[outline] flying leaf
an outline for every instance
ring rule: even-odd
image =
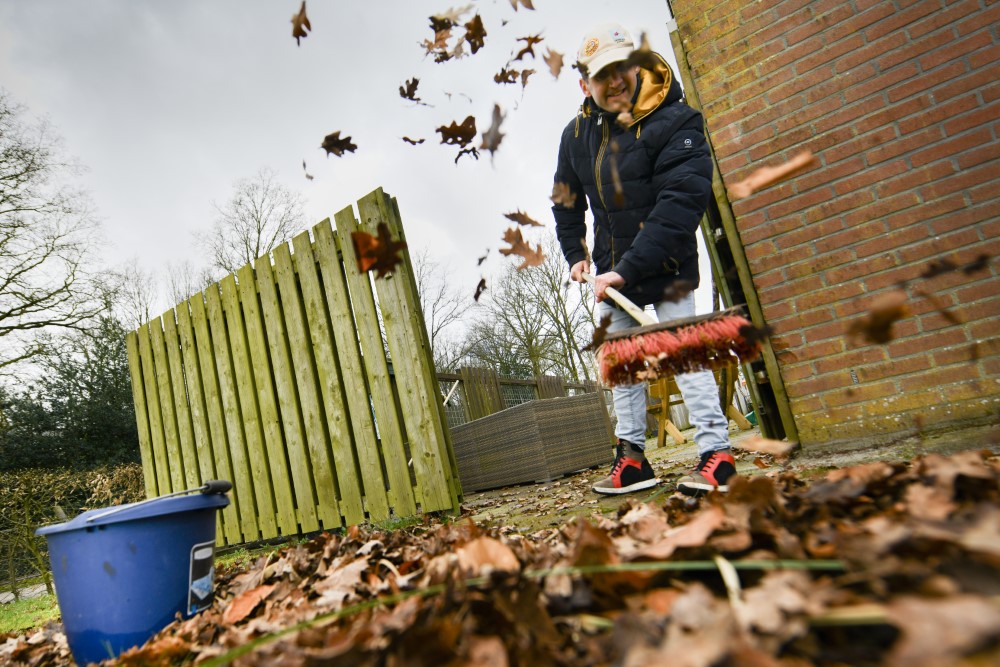
[[[505,116],[502,112],[499,105],[495,103],[492,118],[492,123],[489,129],[483,133],[483,140],[480,148],[491,151],[491,157],[502,141],[504,134],[500,132],[500,128]]]
[[[321,146],[327,153],[327,158],[331,153],[337,156],[341,156],[346,152],[355,152],[357,146],[351,142],[351,138],[347,137],[341,138],[339,130],[326,136]]]
[[[739,330],[740,335],[751,344],[763,344],[773,333],[773,328],[768,325],[758,327],[752,324],[748,324],[742,326]]]
[[[504,68],[494,76],[494,81],[499,84],[509,84],[516,83],[520,74],[517,70]]]
[[[451,27],[444,27],[446,28],[435,29],[434,37],[433,41],[425,39],[421,45],[425,48],[427,55],[435,55],[435,62],[443,62],[451,58],[453,54],[449,53],[447,41],[451,36]],[[433,26],[433,16],[432,18],[432,28]]]
[[[400,86],[399,89],[400,96],[404,99],[410,100],[425,106],[429,106],[416,96],[416,92],[419,82],[418,78],[415,77],[406,81],[405,86]]]
[[[670,302],[677,303],[686,297],[698,287],[691,281],[680,279],[674,281],[665,288],[661,296],[661,300]]]
[[[480,16],[478,13],[469,22],[465,24],[466,32],[464,39],[470,44],[473,54],[477,53],[479,49],[484,46],[484,40],[487,34]]]
[[[621,180],[617,162],[617,154],[619,151],[619,145],[617,140],[612,140],[610,145],[611,149],[611,154],[609,157],[610,168],[614,193],[614,199],[615,205],[619,208],[625,207],[625,199],[623,185]]]
[[[504,217],[523,226],[536,226],[540,227],[544,225],[536,221],[518,209],[515,213],[504,213]]]
[[[459,159],[464,155],[469,155],[478,160],[479,156],[478,150],[474,146],[470,146],[461,150],[460,150],[455,159],[455,164],[457,164]]]
[[[752,437],[738,442],[734,441],[731,445],[735,448],[753,452],[768,454],[772,455],[780,459],[788,456],[792,451],[798,447],[798,443],[779,440],[768,439],[760,437]]]
[[[508,228],[504,233],[503,240],[512,246],[509,248],[501,248],[500,253],[506,256],[515,255],[522,257],[523,261],[516,269],[522,270],[530,266],[537,266],[543,263],[545,257],[540,244],[534,249],[524,241],[519,227]]]
[[[604,341],[606,337],[608,328],[610,326],[611,318],[611,314],[605,314],[602,317],[598,326],[594,330],[591,342],[586,346],[582,348],[583,351],[596,350]]]
[[[783,164],[775,166],[762,167],[756,170],[743,180],[735,184],[729,189],[733,198],[738,199],[746,197],[761,189],[777,183],[790,177],[816,162],[812,152],[807,150],[798,154]]]
[[[444,126],[438,127],[435,131],[442,134],[441,144],[454,144],[464,148],[467,145],[475,138],[477,131],[475,117],[470,115],[463,121],[461,125],[454,121],[448,126]]]
[[[962,267],[962,271],[966,276],[987,269],[989,265],[990,257],[986,254],[980,254],[974,261]]]
[[[425,139],[422,138],[418,140],[415,140],[407,136],[405,136],[401,139],[412,145],[418,145],[424,143]]]
[[[948,309],[949,305],[939,296],[921,289],[918,289],[914,291],[917,295],[927,299],[932,303],[938,313],[944,317],[950,324],[962,324],[962,320]]]
[[[540,35],[532,35],[530,36],[517,38],[517,41],[521,41],[526,42],[526,45],[511,59],[515,61],[521,60],[525,55],[531,55],[533,59],[535,59],[535,55],[533,47],[543,41]]]
[[[296,39],[297,45],[300,45],[300,39],[308,36],[306,32],[311,30],[311,25],[308,17],[306,13],[306,2],[303,0],[299,12],[292,17],[293,29],[292,36]]]
[[[474,299],[477,303],[483,292],[486,292],[487,286],[485,278],[482,278],[479,282],[476,288],[474,296]]]
[[[859,320],[853,321],[848,329],[848,335],[853,338],[861,335],[867,342],[884,344],[893,340],[892,326],[897,321],[909,315],[908,298],[906,292],[900,289],[893,289],[878,296],[872,300],[868,313]]]
[[[550,199],[556,204],[568,208],[574,208],[577,197],[568,184],[563,182],[554,182],[553,189]]]
[[[309,174],[307,170],[306,162],[307,161],[303,160],[302,164],[306,179],[310,181],[314,179],[313,175]]]
[[[486,253],[482,256],[478,258],[477,265],[481,266],[483,262],[487,259],[489,253],[489,249],[487,249]]]
[[[531,69],[526,69],[521,72],[520,79],[521,77],[522,88],[526,87],[528,79],[531,75],[535,73],[535,70]]]
[[[529,10],[534,10],[532,0],[509,0],[516,13],[518,9],[518,4],[519,4]]]
[[[387,223],[381,222],[377,227],[377,236],[373,236],[365,231],[356,231],[351,234],[357,260],[358,271],[363,273],[373,269],[377,271],[376,278],[381,278],[391,273],[397,264],[403,260],[398,253],[407,247],[405,242],[393,240]]]
[[[543,59],[548,66],[550,71],[554,78],[558,79],[563,65],[563,55],[558,52],[547,48],[547,52]]]
[[[461,21],[461,17],[473,9],[473,5],[469,4],[459,8],[451,8],[447,11],[430,17],[432,27],[436,30],[441,28],[434,27],[439,25],[447,28],[457,24]]]
[[[624,61],[624,66],[637,66],[646,69],[653,69],[657,63],[658,59],[652,50],[645,31],[640,35],[640,43]]]

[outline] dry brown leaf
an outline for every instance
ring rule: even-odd
[[[960,659],[969,656],[1000,639],[1000,607],[983,597],[970,595],[956,595],[939,599],[908,596],[899,598],[888,604],[887,611],[890,622],[901,630],[903,636],[893,645],[886,664],[902,667],[918,667],[957,664]]]
[[[868,313],[862,318],[851,323],[848,329],[848,336],[855,340],[859,335],[871,343],[884,344],[890,342],[894,337],[892,330],[893,324],[897,321],[906,317],[910,314],[908,303],[909,297],[903,289],[894,289],[876,296],[870,303]]]
[[[403,259],[398,253],[407,247],[406,242],[393,240],[388,225],[384,222],[380,222],[377,227],[377,237],[361,230],[352,232],[351,236],[355,250],[358,270],[363,273],[373,269],[377,271],[377,277],[381,278],[391,273],[394,269]]]
[[[514,255],[518,255],[524,260],[516,269],[522,270],[531,266],[537,266],[543,263],[545,257],[540,243],[534,249],[524,241],[519,227],[508,228],[504,233],[503,240],[511,245],[509,248],[501,248],[499,252],[505,256]]]
[[[499,84],[511,84],[516,83],[520,72],[514,69],[509,69],[504,66],[494,77],[494,81]]]
[[[602,317],[598,326],[594,330],[591,342],[583,348],[584,351],[591,350],[596,350],[604,341],[606,337],[608,327],[610,326],[611,318],[611,314],[607,314]]]
[[[460,150],[456,156],[455,163],[457,164],[459,159],[464,155],[469,155],[477,160],[479,159],[479,154],[477,149],[473,146],[470,146]]]
[[[516,38],[517,40],[526,42],[526,44],[512,59],[512,61],[520,61],[524,56],[529,55],[535,60],[534,45],[541,43],[543,41],[541,35],[532,35],[532,36]]]
[[[469,22],[465,24],[466,32],[464,39],[469,43],[473,54],[477,53],[484,45],[484,41],[487,34],[480,15],[476,14]]]
[[[536,72],[532,69],[526,69],[521,72],[520,76],[522,88],[526,87],[527,82],[530,76]]]
[[[504,214],[504,217],[523,226],[533,226],[542,227],[543,225],[530,217],[519,209],[516,212]]]
[[[321,148],[325,150],[328,157],[331,153],[339,157],[346,152],[356,152],[357,146],[351,142],[351,137],[340,138],[340,132],[336,131],[326,136],[321,144]]]
[[[272,591],[276,586],[272,584],[270,585],[262,585],[244,592],[233,599],[226,608],[223,614],[223,622],[230,625],[238,623],[248,617],[256,608]]]
[[[487,284],[485,278],[481,278],[481,279],[477,285],[474,296],[474,299],[477,303],[483,292],[485,292],[487,288]]]
[[[668,558],[679,548],[703,546],[714,531],[721,527],[726,522],[726,516],[722,509],[715,507],[708,507],[700,512],[686,524],[676,527],[665,533],[661,539],[647,546],[641,547],[636,553],[632,555],[632,559],[646,558],[656,560],[664,560]]]
[[[292,17],[293,29],[292,36],[296,39],[297,45],[300,45],[300,39],[308,36],[306,32],[311,30],[311,25],[308,17],[306,13],[306,2],[303,0],[299,12]]]
[[[563,54],[548,48],[546,54],[543,59],[549,67],[549,71],[555,79],[558,79],[563,65]]]
[[[483,133],[482,143],[480,149],[489,150],[492,156],[499,146],[502,140],[505,135],[500,131],[500,127],[505,117],[498,103],[494,105],[491,125],[489,129]]]
[[[405,84],[399,87],[399,93],[402,98],[412,101],[425,106],[429,106],[416,96],[416,91],[419,84],[419,79],[415,77],[406,81]]]
[[[529,10],[534,10],[533,4],[533,0],[509,0],[516,13],[519,4]]]
[[[407,136],[403,136],[402,140],[412,145],[419,145],[424,143],[426,139],[422,138],[417,140],[411,138]]]
[[[567,208],[573,208],[576,203],[577,197],[576,193],[572,191],[570,187],[567,183],[559,182],[554,182],[553,189],[550,199],[557,205]]]
[[[815,159],[811,151],[806,150],[794,156],[789,160],[781,165],[764,167],[757,169],[746,178],[729,188],[730,193],[734,199],[740,199],[749,196],[755,192],[789,178],[814,163]]]
[[[475,137],[477,132],[475,117],[470,115],[460,125],[454,120],[450,125],[438,127],[435,131],[441,133],[441,144],[453,144],[465,148]]]
[[[512,574],[520,571],[520,563],[512,550],[500,541],[490,537],[483,536],[472,540],[456,550],[459,567],[465,577],[481,576],[487,574],[490,570]]]

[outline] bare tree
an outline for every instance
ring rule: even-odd
[[[145,271],[140,267],[137,259],[133,259],[113,273],[113,303],[122,324],[127,330],[133,330],[150,321],[156,313],[157,305],[157,286],[155,278],[152,273]]]
[[[76,168],[60,158],[60,143],[46,122],[30,122],[25,119],[26,110],[12,101],[4,90],[0,89],[0,341],[0,370],[38,355],[45,349],[35,333],[54,328],[82,328],[100,309],[93,282],[86,268],[92,253],[97,227],[86,196],[70,187]]]
[[[216,205],[217,217],[211,231],[205,234],[196,235],[197,240],[206,246],[212,266],[226,273],[233,273],[244,265],[269,252],[303,228],[303,201],[301,196],[277,182],[275,171],[263,167],[253,178],[239,180],[235,183],[230,201],[223,207]]]
[[[471,297],[461,294],[447,279],[447,270],[442,268],[430,255],[429,250],[425,248],[417,253],[413,260],[412,264],[424,319],[426,325],[436,367],[440,369],[447,368],[454,362],[456,355],[461,356],[460,346],[456,345],[453,339],[447,335],[449,329],[458,323],[471,305]]]
[[[184,260],[178,264],[168,263],[167,272],[167,294],[169,302],[172,306],[180,303],[188,299],[193,295],[202,291],[217,280],[210,269],[204,268],[198,269],[189,260]]]

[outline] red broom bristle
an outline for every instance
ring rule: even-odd
[[[666,329],[604,342],[596,352],[601,373],[606,385],[631,384],[699,370],[711,370],[728,365],[734,361],[734,356],[744,362],[754,359],[761,350],[761,342],[749,340],[740,333],[743,327],[752,326],[749,321],[740,316],[726,315],[671,331]]]

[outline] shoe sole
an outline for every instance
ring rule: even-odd
[[[638,482],[627,487],[616,488],[612,487],[592,487],[593,491],[600,494],[611,495],[618,495],[630,493],[654,487],[661,482],[657,477],[652,479]]]
[[[698,497],[699,496],[704,495],[711,491],[716,490],[723,493],[728,492],[728,485],[723,485],[715,486],[708,484],[692,483],[678,484],[678,491],[686,495]]]

